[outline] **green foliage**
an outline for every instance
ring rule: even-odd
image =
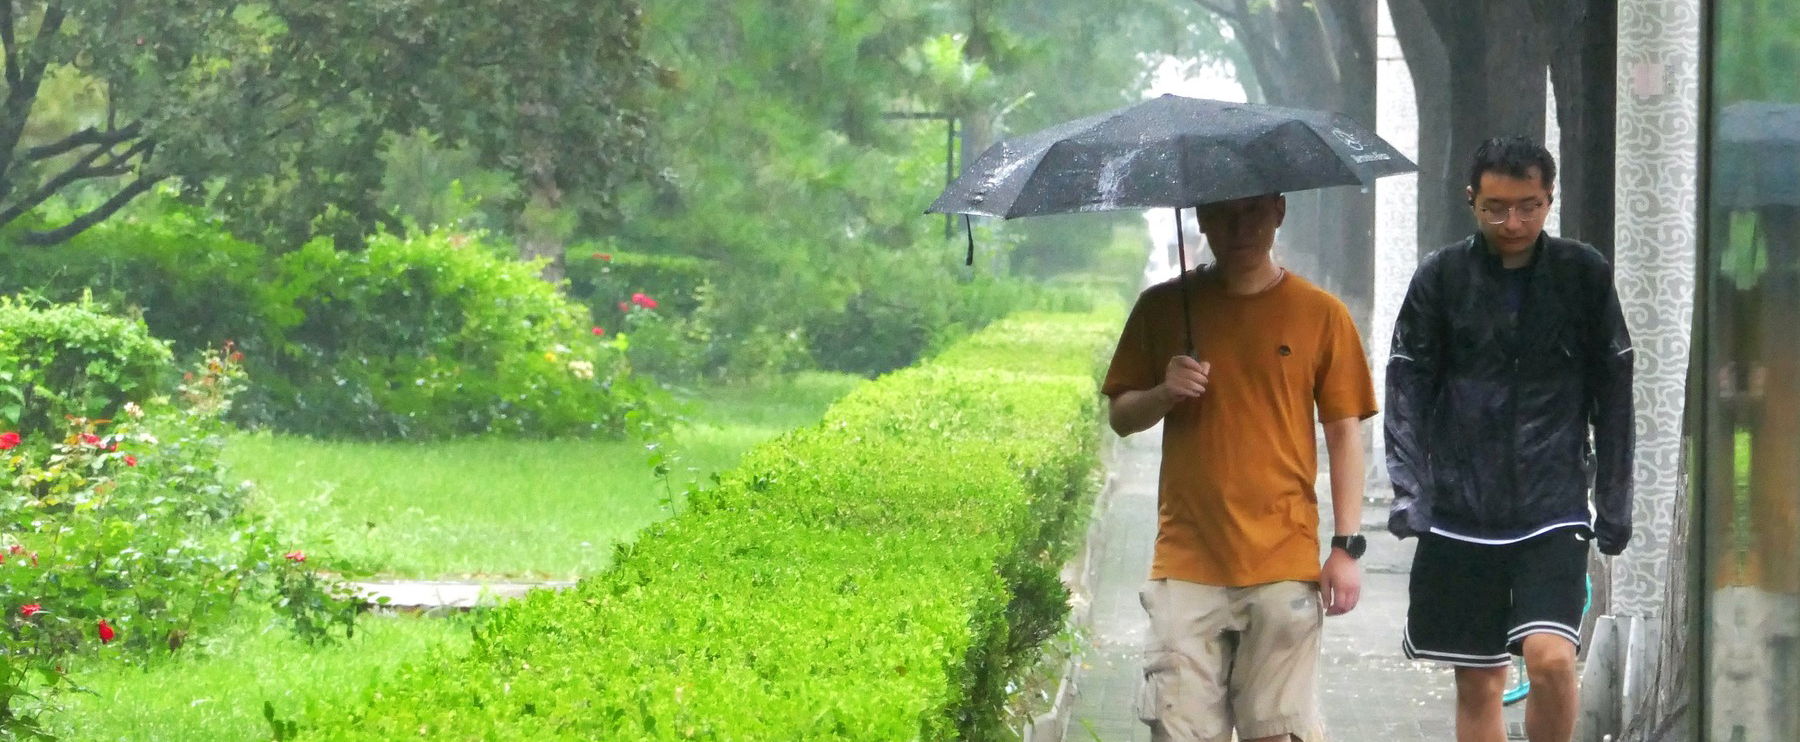
[[[261,356],[269,346],[273,311],[265,284],[272,266],[266,249],[230,236],[219,222],[158,194],[117,218],[82,233],[56,249],[0,243],[0,261],[17,268],[0,275],[0,293],[30,293],[54,302],[74,303],[91,292],[95,301],[132,316],[141,316],[154,337],[168,342],[176,353],[189,355],[231,341],[250,356]]]
[[[385,139],[382,156],[384,167],[379,201],[403,224],[409,225],[409,229],[503,232],[510,226],[520,198],[518,185],[508,172],[481,167],[478,154],[470,148],[446,146],[442,138],[423,130],[408,135],[390,135]]]
[[[1715,101],[1720,108],[1740,100],[1800,103],[1800,80],[1782,71],[1800,68],[1800,18],[1796,18],[1791,5],[1783,0],[1725,0],[1717,3],[1713,25],[1719,37],[1711,48],[1716,54],[1711,83],[1715,88]]]
[[[354,619],[357,604],[334,596],[345,594],[339,582],[303,572],[297,551],[283,564],[274,530],[244,509],[245,487],[227,484],[219,460],[225,414],[242,380],[242,371],[229,351],[207,354],[177,389],[177,398],[135,396],[113,400],[122,417],[117,420],[72,418],[56,433],[8,431],[0,436],[0,629],[0,653],[9,658],[0,667],[0,736],[47,736],[36,718],[71,686],[67,671],[73,659],[107,655],[134,662],[181,649],[190,637],[211,627],[242,597],[270,598],[299,634],[310,641],[329,640]],[[336,617],[330,624],[316,620],[321,614]]]
[[[124,402],[156,393],[166,381],[170,353],[166,345],[151,337],[142,323],[106,316],[85,300],[78,304],[38,306],[15,298],[0,296],[0,426],[29,435],[48,435],[63,429],[67,418],[104,418],[116,415]]]
[[[179,182],[185,195],[229,215],[240,232],[284,248],[321,232],[351,243],[392,218],[368,196],[381,190],[387,169],[381,156],[391,135],[429,131],[453,148],[466,148],[484,169],[501,171],[540,193],[572,192],[575,206],[604,213],[618,184],[639,174],[648,128],[638,101],[654,70],[639,51],[636,0],[570,0],[516,5],[466,0],[246,3],[223,0],[176,0],[149,5],[81,0],[23,2],[0,18],[8,53],[8,93],[0,115],[0,172],[12,186],[0,198],[0,224],[18,224],[17,240],[57,243],[113,215],[119,207],[166,179]],[[73,219],[51,221],[38,207],[57,194],[82,197],[85,208]],[[52,114],[28,129],[40,104]]]
[[[407,240],[387,234],[373,238],[365,251],[346,254],[319,240],[279,259],[273,293],[282,344],[266,362],[275,371],[252,389],[253,418],[286,430],[311,434],[417,438],[473,434],[530,435],[619,435],[625,433],[628,413],[645,409],[647,392],[628,370],[622,338],[597,335],[582,309],[535,276],[534,267],[495,256],[464,234],[436,233]]]
[[[830,409],[822,423],[757,448],[713,488],[691,494],[689,509],[618,550],[611,570],[561,594],[538,593],[498,610],[467,655],[444,654],[401,672],[364,700],[367,706],[301,731],[302,738],[383,739],[401,735],[521,739],[1000,739],[1006,686],[1063,618],[1067,596],[1054,572],[1069,552],[1096,460],[1096,357],[1111,336],[1115,318],[1061,315],[1019,319],[946,351],[945,359],[862,386]]]

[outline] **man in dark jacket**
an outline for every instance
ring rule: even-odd
[[[1588,541],[1596,539],[1602,554],[1618,555],[1630,540],[1633,437],[1632,348],[1607,260],[1592,246],[1543,234],[1542,221],[1553,199],[1556,166],[1548,151],[1527,138],[1488,140],[1476,152],[1467,193],[1479,231],[1428,256],[1418,268],[1397,320],[1388,370],[1388,464],[1395,495],[1388,528],[1399,537],[1418,536],[1403,645],[1407,657],[1445,662],[1456,666],[1458,742],[1504,740],[1501,699],[1512,654],[1524,656],[1532,686],[1525,725],[1533,742],[1568,742],[1577,712],[1575,660],[1586,593]]]

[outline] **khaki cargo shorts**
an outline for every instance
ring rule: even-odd
[[[1230,742],[1234,727],[1243,741],[1291,733],[1304,742],[1320,742],[1324,739],[1316,695],[1323,611],[1316,583],[1287,581],[1242,588],[1226,588],[1168,579],[1151,580],[1139,593],[1151,624],[1143,686],[1138,701],[1138,715],[1151,729],[1154,742]]]

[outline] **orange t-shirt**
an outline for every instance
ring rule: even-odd
[[[1235,298],[1209,273],[1190,274],[1188,288],[1196,356],[1211,365],[1210,382],[1204,396],[1177,404],[1164,421],[1159,493],[1159,526],[1151,575],[1231,588],[1287,580],[1316,581],[1319,577],[1316,422],[1373,417],[1377,408],[1369,369],[1354,322],[1342,301],[1291,272],[1270,290]],[[1171,280],[1144,291],[1131,311],[1101,390],[1109,396],[1158,386],[1170,359],[1184,351],[1179,282]]]

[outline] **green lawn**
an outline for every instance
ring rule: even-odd
[[[246,609],[237,621],[198,651],[190,650],[142,669],[113,665],[75,669],[75,680],[94,692],[67,694],[68,708],[51,720],[55,734],[66,740],[153,742],[184,742],[271,739],[271,728],[261,712],[265,701],[272,703],[279,718],[304,720],[327,709],[342,709],[341,699],[363,692],[375,678],[438,645],[453,651],[468,643],[471,619],[463,617],[366,616],[353,639],[315,648],[296,640],[264,609]]]
[[[386,575],[456,578],[567,578],[597,572],[609,562],[612,545],[668,514],[664,498],[734,463],[745,450],[782,432],[817,420],[825,408],[861,380],[853,376],[809,374],[766,386],[711,389],[695,397],[690,422],[673,433],[677,471],[669,488],[651,475],[643,443],[628,441],[551,441],[473,440],[433,443],[365,443],[320,441],[264,434],[244,436],[231,442],[227,458],[235,475],[258,483],[263,507],[294,536],[294,548],[347,558],[360,568]]]
[[[468,441],[427,444],[335,443],[253,434],[232,441],[228,457],[236,475],[258,482],[263,506],[297,537],[295,547],[341,555],[392,574],[427,576],[467,575],[568,576],[590,573],[605,566],[613,544],[663,516],[662,486],[649,474],[642,444],[566,441]],[[52,720],[58,734],[69,740],[251,740],[272,738],[261,709],[271,701],[279,717],[305,722],[347,695],[362,693],[372,679],[440,645],[453,651],[467,643],[472,619],[369,616],[351,641],[315,649],[292,639],[264,607],[246,606],[230,627],[147,669],[104,664],[73,669],[77,680],[95,693],[68,695],[69,708]],[[849,375],[808,374],[765,386],[710,389],[691,398],[690,421],[673,435],[683,479],[694,480],[731,466],[748,448],[786,431],[815,422],[828,405],[863,380]]]

